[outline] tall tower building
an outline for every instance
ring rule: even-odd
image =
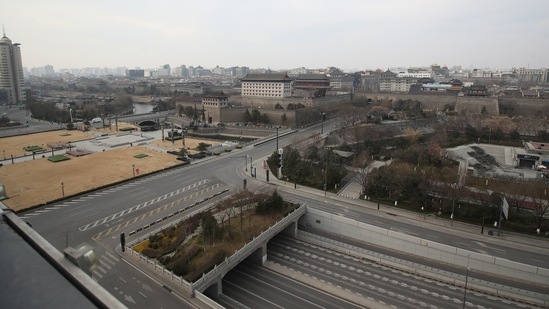
[[[10,105],[17,104],[21,104],[26,100],[24,78],[21,54],[20,45],[19,43],[12,44],[12,42],[5,34],[4,30],[3,36],[0,40],[0,104],[6,104]]]

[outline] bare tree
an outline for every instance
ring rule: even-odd
[[[540,230],[542,226],[545,221],[546,221],[549,214],[549,200],[548,200],[546,184],[540,180],[536,180],[531,182],[530,189],[531,189],[530,194],[533,204],[533,211],[535,218],[535,223]]]
[[[353,160],[352,165],[355,172],[355,177],[356,181],[360,184],[361,188],[361,196],[365,192],[368,182],[368,176],[370,169],[370,164],[372,161],[366,152],[362,152]]]
[[[414,129],[410,127],[407,127],[404,131],[404,133],[406,137],[410,143],[412,145],[417,143],[421,136],[421,133],[417,130]]]

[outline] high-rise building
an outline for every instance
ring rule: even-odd
[[[26,100],[25,93],[24,75],[23,70],[20,46],[19,42],[12,44],[11,40],[7,38],[4,31],[3,37],[0,40],[0,104],[9,104],[7,105],[21,104]]]

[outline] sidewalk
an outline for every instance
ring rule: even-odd
[[[444,228],[448,231],[461,236],[484,242],[488,241],[491,242],[512,242],[518,245],[525,245],[532,246],[549,250],[549,237],[548,239],[520,234],[506,231],[502,231],[502,236],[489,236],[487,231],[493,231],[497,230],[491,223],[487,223],[484,228],[484,234],[480,234],[481,226],[471,224],[438,217],[432,213],[419,213],[384,204],[380,204],[380,210],[377,209],[377,202],[351,198],[328,192],[324,193],[324,191],[299,185],[295,189],[293,183],[279,180],[270,173],[269,182],[266,182],[264,176],[258,170],[258,176],[255,180],[265,183],[271,183],[288,190],[297,190],[304,193],[317,196],[348,203],[368,210],[372,213],[383,214],[387,214],[407,219],[411,224],[420,225],[435,231]],[[268,158],[266,157],[254,160],[254,163],[262,162]]]

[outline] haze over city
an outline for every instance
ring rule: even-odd
[[[347,71],[405,66],[428,66],[434,63],[451,66],[504,68],[519,67],[539,68],[548,66],[549,42],[549,1],[535,0],[518,3],[514,1],[381,1],[344,0],[336,2],[323,0],[277,1],[105,1],[83,2],[62,0],[44,1],[30,0],[3,2],[0,17],[7,36],[15,43],[21,43],[23,65],[30,68],[49,64],[57,68],[110,67],[155,68],[165,64],[176,66],[183,64],[211,67],[247,66],[253,68],[289,69],[302,66],[312,68],[335,66]]]

